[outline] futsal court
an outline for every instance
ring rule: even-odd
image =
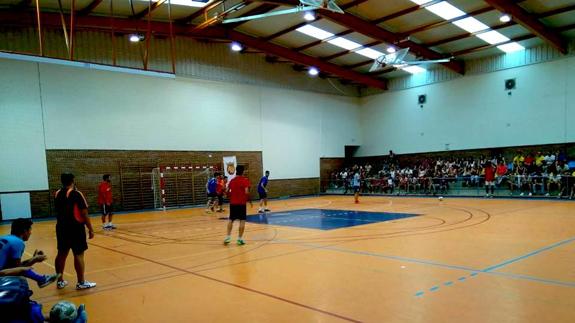
[[[86,305],[92,322],[417,322],[570,322],[575,315],[575,207],[571,201],[447,198],[442,201],[432,198],[362,197],[360,204],[353,204],[353,196],[325,196],[271,201],[269,214],[257,214],[257,205],[250,209],[245,234],[246,246],[223,245],[226,213],[206,214],[202,208],[189,208],[121,214],[116,217],[117,231],[98,230],[86,254],[87,278],[99,283],[97,288],[84,291],[48,287],[41,290],[34,286],[34,298],[48,308],[62,298]],[[34,223],[32,239],[27,243],[27,253],[40,248],[50,256],[50,260],[35,267],[42,272],[51,272],[55,251],[54,220]],[[75,280],[70,256],[65,272],[65,279]],[[3,225],[1,232],[5,233],[9,226]]]

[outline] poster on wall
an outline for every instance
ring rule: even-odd
[[[233,177],[235,177],[237,163],[236,156],[230,156],[226,157],[223,157],[223,167],[225,175],[226,176],[228,177],[228,183],[230,182]]]

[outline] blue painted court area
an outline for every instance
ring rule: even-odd
[[[247,221],[254,223],[306,228],[328,230],[343,228],[401,219],[417,216],[417,214],[401,213],[371,212],[344,210],[312,209],[301,209],[297,210],[278,212],[269,212],[265,214],[251,215],[247,216]]]

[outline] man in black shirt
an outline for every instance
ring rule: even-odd
[[[55,262],[56,272],[61,275],[57,283],[58,290],[64,288],[69,283],[62,278],[68,254],[71,248],[74,256],[74,265],[77,276],[76,290],[85,289],[96,287],[96,283],[85,281],[84,276],[85,265],[84,262],[84,253],[88,248],[86,237],[85,226],[89,231],[89,239],[94,238],[94,233],[92,225],[88,216],[87,203],[82,193],[75,188],[74,181],[74,175],[70,174],[61,174],[62,188],[55,193],[55,203],[57,214],[57,222],[56,226],[57,244],[58,253]]]

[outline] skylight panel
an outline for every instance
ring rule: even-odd
[[[477,35],[477,37],[489,43],[490,44],[496,44],[504,42],[509,41],[509,38],[496,31],[491,31],[483,33]]]
[[[449,3],[445,1],[439,3],[429,6],[424,9],[426,9],[446,20],[450,20],[464,15],[467,14]]]
[[[497,48],[507,53],[510,53],[523,50],[525,49],[524,47],[516,42],[513,42],[511,43],[497,46]]]
[[[349,40],[342,37],[338,37],[327,41],[330,43],[339,47],[343,48],[347,50],[352,50],[361,47],[362,45],[358,43]]]
[[[177,5],[184,6],[201,8],[206,6],[209,3],[213,1],[214,0],[202,0],[204,1],[199,0],[195,1],[191,0],[172,0],[170,1],[171,5]],[[158,0],[152,0],[154,3],[160,1]],[[168,5],[168,1],[162,4]],[[148,0],[140,0],[143,1],[148,2]]]
[[[433,1],[431,0],[410,0],[413,2],[419,5],[420,5]]]
[[[421,73],[426,72],[426,69],[423,68],[419,66],[414,66],[416,65],[412,66],[402,67],[401,69],[409,73],[413,74],[417,74]]]
[[[334,36],[334,34],[308,24],[301,27],[297,29],[296,30],[309,36],[313,37],[317,39],[323,40]]]
[[[374,60],[378,58],[383,55],[383,53],[376,50],[374,50],[370,48],[364,48],[359,50],[358,50],[354,53],[356,53]]]
[[[473,17],[469,17],[460,20],[454,21],[453,24],[470,33],[474,33],[480,31],[489,29],[489,27]]]

